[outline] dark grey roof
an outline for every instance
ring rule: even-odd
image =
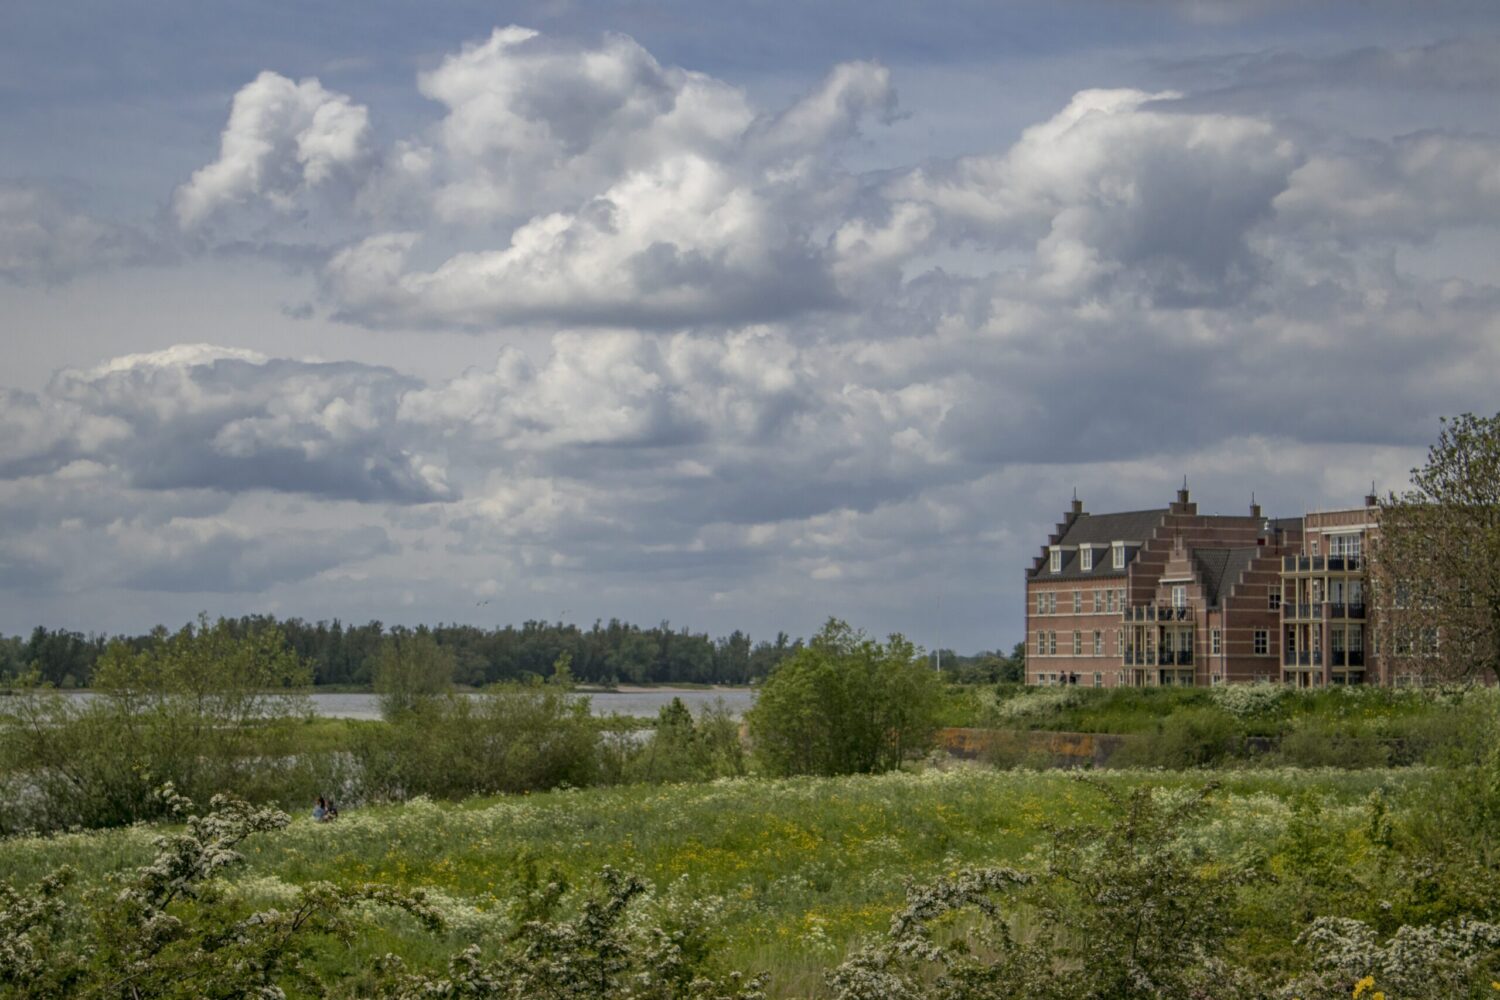
[[[1064,546],[1091,546],[1095,549],[1092,570],[1081,569],[1081,558],[1076,549],[1063,552],[1060,572],[1050,573],[1048,557],[1044,555],[1040,568],[1029,572],[1034,579],[1065,580],[1084,580],[1125,577],[1128,565],[1168,511],[1160,509],[1095,515],[1085,513],[1078,516],[1057,544]],[[1126,541],[1126,567],[1114,568],[1110,546],[1113,541]]]
[[[1198,548],[1193,550],[1193,562],[1204,588],[1206,598],[1210,608],[1219,606],[1221,599],[1239,578],[1241,574],[1252,562],[1261,549],[1257,547],[1239,548]]]
[[[1065,545],[1077,545],[1084,544],[1105,545],[1118,540],[1140,543],[1146,541],[1167,513],[1166,509],[1147,510],[1102,514],[1079,514],[1058,544]]]

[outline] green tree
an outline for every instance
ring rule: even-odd
[[[930,747],[936,728],[942,683],[916,648],[900,635],[892,635],[884,645],[832,618],[812,641],[775,668],[746,718],[755,753],[768,771],[779,774],[834,774],[879,772],[896,768],[910,756]]]
[[[1430,447],[1425,465],[1412,471],[1411,488],[1380,503],[1380,532],[1371,547],[1371,583],[1383,656],[1391,659],[1393,671],[1437,679],[1500,679],[1500,414],[1487,418],[1466,414],[1443,422],[1438,441]]]
[[[376,664],[374,682],[382,715],[388,721],[419,712],[451,688],[455,664],[452,652],[439,644],[427,629],[412,631],[398,629],[387,637]]]
[[[297,755],[293,727],[309,711],[302,691],[311,675],[275,626],[267,625],[240,634],[231,621],[202,618],[174,634],[159,633],[139,650],[122,641],[111,642],[100,658],[94,676],[94,693],[87,699],[67,697],[38,684],[7,703],[8,716],[0,726],[0,773],[10,776],[12,787],[0,789],[0,831],[121,824],[161,815],[162,803],[153,790],[164,781],[203,799],[229,788],[258,801],[275,801],[312,790],[309,755]]]

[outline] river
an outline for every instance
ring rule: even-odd
[[[736,718],[740,717],[754,704],[755,692],[747,687],[715,690],[690,689],[686,690],[644,689],[580,694],[589,699],[592,712],[597,715],[655,716],[659,709],[676,697],[695,713],[721,699]],[[312,693],[310,700],[317,715],[332,718],[363,719],[379,719],[380,715],[377,696],[370,693]]]

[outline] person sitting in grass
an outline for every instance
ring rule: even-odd
[[[328,809],[324,797],[319,796],[316,801],[312,814],[313,819],[318,822],[325,822],[328,818]]]

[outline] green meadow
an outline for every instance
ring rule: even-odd
[[[651,886],[641,912],[666,924],[689,920],[707,930],[716,966],[771,973],[771,996],[816,996],[824,976],[856,943],[885,931],[909,884],[979,864],[1035,869],[1037,852],[1053,825],[1104,823],[1108,801],[1099,791],[1069,773],[935,768],[921,771],[835,778],[725,779],[701,784],[605,787],[445,803],[424,800],[348,811],[333,824],[298,818],[284,831],[255,835],[241,848],[247,863],[232,874],[231,891],[257,907],[293,900],[297,887],[324,881],[346,886],[372,882],[423,890],[446,918],[447,930],[435,937],[404,916],[370,909],[362,932],[348,941],[328,939],[316,960],[327,973],[352,976],[388,951],[433,969],[458,948],[502,937],[517,919],[519,901],[552,878],[586,890],[605,866],[642,876]],[[1332,872],[1361,870],[1375,850],[1371,802],[1397,815],[1415,807],[1435,773],[1422,768],[1347,771],[1282,769],[1221,772],[1109,771],[1089,778],[1121,792],[1148,784],[1161,796],[1185,795],[1214,781],[1208,812],[1181,836],[1199,839],[1216,858],[1262,856],[1271,879],[1242,893],[1235,939],[1224,942],[1226,953],[1251,965],[1281,962],[1294,953],[1298,925],[1287,913],[1348,906],[1348,895],[1376,891],[1351,876],[1340,893],[1320,887]],[[80,872],[77,890],[149,861],[158,827],[141,826],[0,841],[0,867],[17,885],[64,864]],[[1299,881],[1311,872],[1321,881],[1310,896]]]

